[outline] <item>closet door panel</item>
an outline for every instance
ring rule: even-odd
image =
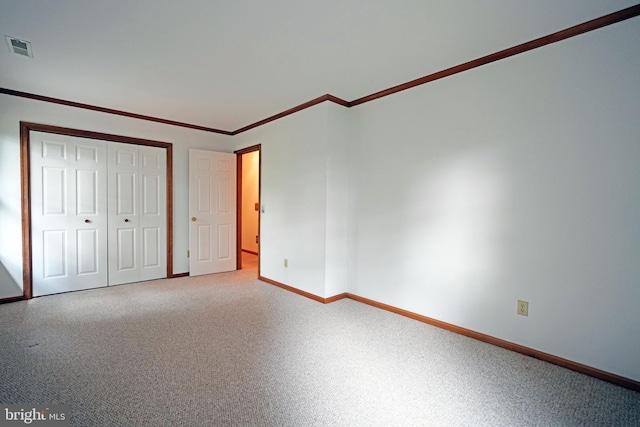
[[[32,132],[30,136],[31,211],[32,227],[32,265],[33,295],[37,296],[103,286],[107,286],[107,214],[106,142],[39,132]]]
[[[42,232],[43,238],[43,243],[42,260],[37,259],[37,264],[42,264],[43,274],[37,278],[42,279],[46,284],[46,281],[58,278],[66,278],[68,269],[67,254],[67,235],[65,230],[45,230]]]
[[[98,230],[94,229],[84,229],[76,231],[76,243],[78,250],[78,259],[77,263],[78,269],[78,275],[89,275],[97,273],[99,264],[98,253],[99,255],[98,247],[99,239]]]
[[[113,285],[167,277],[166,258],[166,152],[163,148],[113,143],[109,143],[109,241],[110,259],[118,261],[109,263],[109,284]]]
[[[139,281],[138,242],[137,229],[138,225],[137,190],[139,177],[138,170],[138,146],[108,142],[108,171],[109,181],[108,185],[109,199],[108,219],[109,225],[109,285],[114,285]]]
[[[140,260],[142,260],[140,268],[140,280],[148,280],[166,277],[167,272],[166,257],[167,226],[166,207],[166,150],[157,147],[139,146],[140,166],[140,182],[141,196],[139,200],[140,218],[139,231],[141,246]]]

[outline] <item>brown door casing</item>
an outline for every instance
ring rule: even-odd
[[[242,249],[241,245],[242,239],[242,205],[242,155],[252,152],[259,151],[258,197],[258,203],[261,207],[261,181],[262,167],[261,144],[257,144],[246,148],[234,151],[237,157],[237,226],[236,240],[237,252],[237,265],[236,267],[238,270],[242,268]],[[258,239],[258,275],[260,275],[260,269],[261,245],[262,239]],[[258,221],[258,230],[260,230],[260,225],[261,211],[259,208]]]

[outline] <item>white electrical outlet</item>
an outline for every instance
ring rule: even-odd
[[[518,300],[517,305],[517,314],[524,316],[528,316],[528,304],[530,304],[526,301]]]
[[[284,267],[287,268],[288,268],[288,259],[285,258],[284,261]]]

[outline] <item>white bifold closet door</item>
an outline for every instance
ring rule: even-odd
[[[108,142],[108,231],[109,253],[109,285],[113,285],[166,277],[166,151],[162,148]]]
[[[33,296],[37,296],[166,277],[166,152],[162,148],[141,146],[39,132],[30,132],[30,163]]]
[[[37,132],[31,132],[30,161],[32,236],[32,275],[34,296],[98,287],[107,285],[107,217],[106,142]]]

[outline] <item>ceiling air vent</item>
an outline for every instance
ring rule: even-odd
[[[5,36],[10,52],[24,56],[33,57],[32,47],[30,42],[8,36]]]

